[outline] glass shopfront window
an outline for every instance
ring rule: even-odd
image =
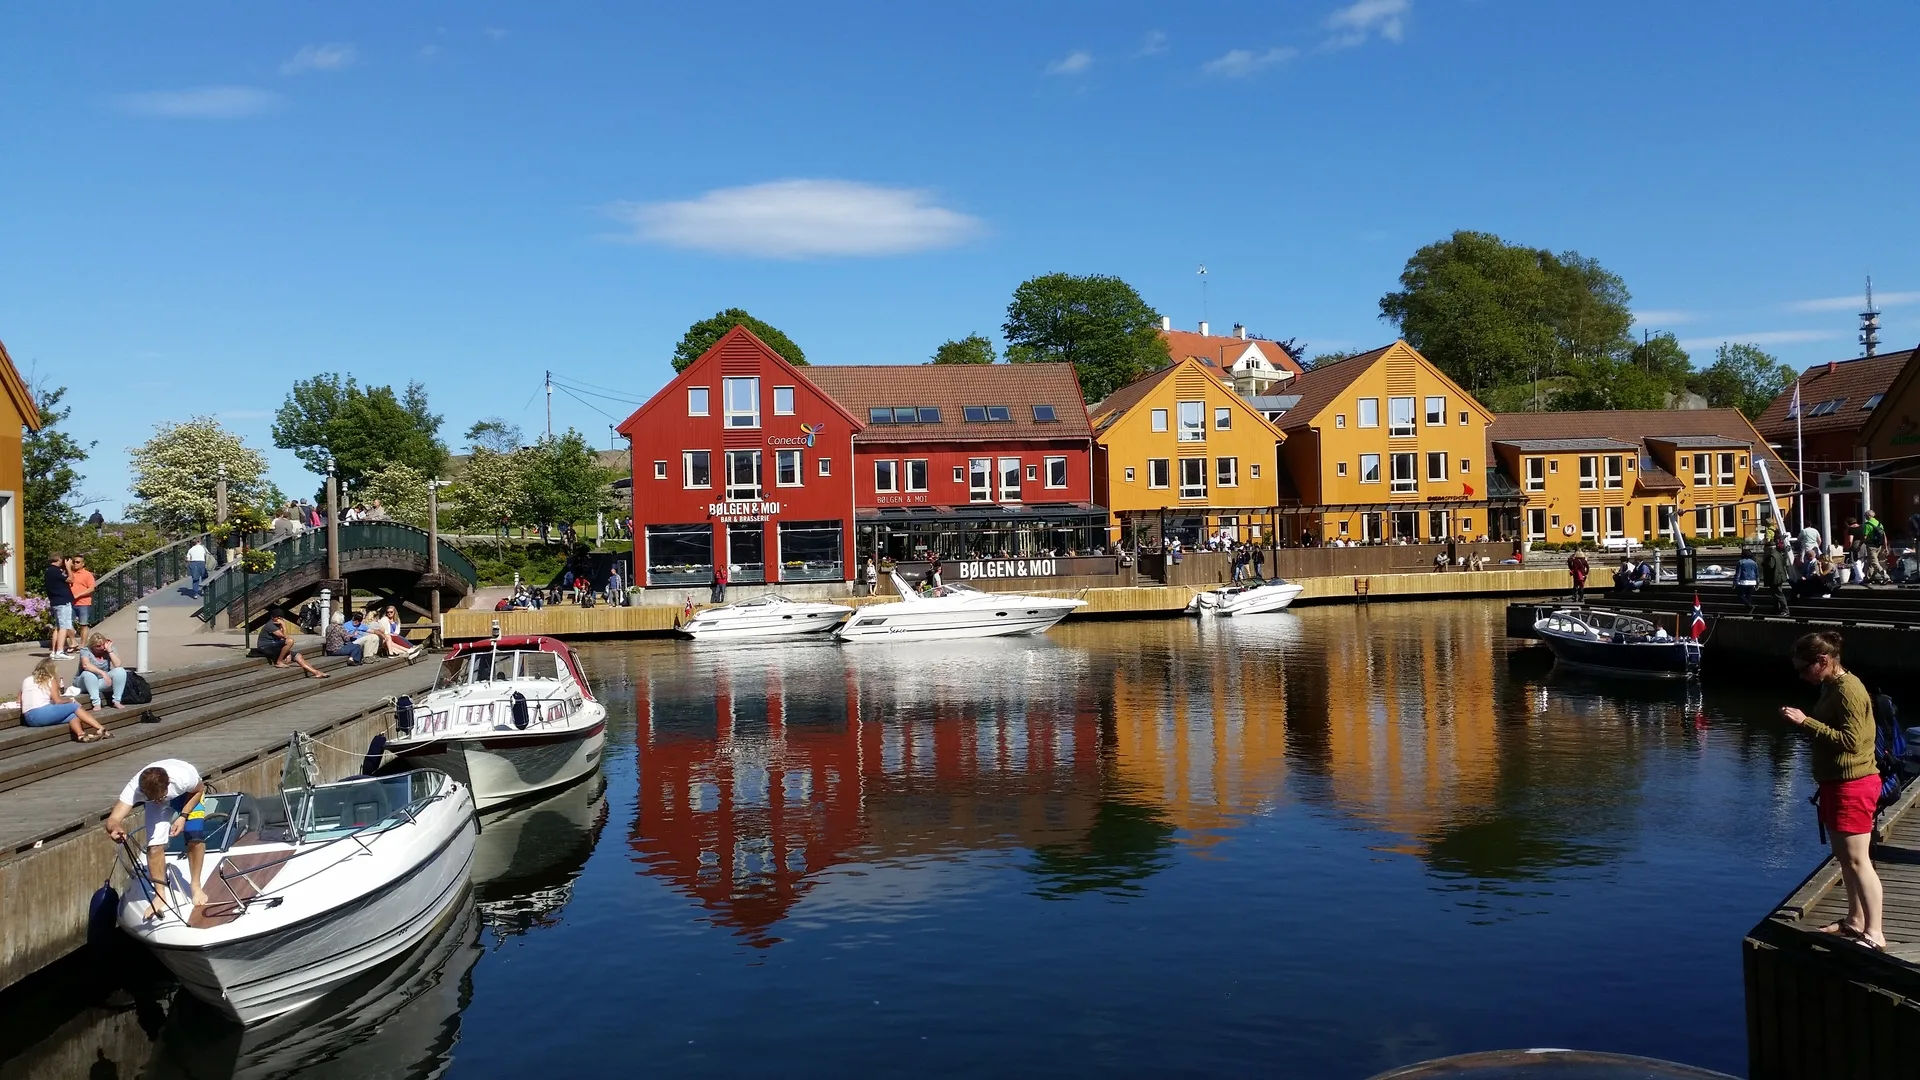
[[[777,533],[779,558],[781,563],[779,578],[784,582],[844,581],[843,530],[840,522],[826,521],[779,522]]]
[[[727,525],[727,537],[730,580],[735,583],[762,583],[766,581],[764,549],[765,541],[764,523],[758,522]]]
[[[707,523],[681,525],[648,525],[646,530],[647,585],[707,584],[712,581],[714,535],[712,526]]]

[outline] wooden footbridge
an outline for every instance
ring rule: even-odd
[[[453,544],[424,529],[389,521],[345,524],[335,530],[315,529],[257,546],[256,550],[270,552],[275,560],[271,569],[250,573],[235,558],[208,577],[199,617],[211,627],[224,616],[227,627],[249,627],[259,624],[273,607],[296,605],[328,588],[336,596],[371,593],[383,604],[390,604],[437,627],[442,612],[457,607],[478,583],[474,564]],[[337,532],[337,545],[329,546],[330,534]]]

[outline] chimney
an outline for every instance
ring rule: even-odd
[[[1171,317],[1162,315],[1160,322],[1162,332],[1171,332]]]
[[[1237,323],[1233,325],[1233,335],[1241,340],[1245,340],[1248,336],[1246,328],[1243,324]]]
[[[1198,332],[1201,336],[1210,336],[1210,330],[1209,323],[1203,320],[1199,323]]]
[[[1826,366],[1826,374],[1834,374],[1838,362],[1830,360]]]

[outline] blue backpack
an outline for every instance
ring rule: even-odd
[[[1876,810],[1884,810],[1899,797],[1908,778],[1904,761],[1907,751],[1907,744],[1904,731],[1898,721],[1898,710],[1890,695],[1882,693],[1873,696],[1872,701],[1876,730],[1875,762],[1882,779],[1882,787]]]

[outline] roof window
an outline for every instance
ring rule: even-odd
[[[876,424],[893,424],[893,410],[889,407],[875,407],[869,409],[869,423]]]
[[[1884,393],[1876,393],[1869,396],[1862,407],[1862,411],[1870,411],[1880,403],[1884,397]]]
[[[918,407],[918,422],[925,424],[941,423],[941,410],[937,407]]]
[[[1056,414],[1055,406],[1048,404],[1037,404],[1032,406],[1033,418],[1035,422],[1057,422],[1058,418]]]
[[[936,424],[941,422],[940,408],[935,407],[897,406],[889,407],[870,407],[869,412],[869,424]]]
[[[918,423],[917,407],[894,407],[892,411],[894,423]]]
[[[1844,405],[1847,399],[1843,397],[1821,401],[1805,414],[1809,418],[1831,415],[1839,411]]]
[[[980,406],[971,405],[963,407],[964,420],[968,422],[1011,422],[1011,412],[1009,406]]]

